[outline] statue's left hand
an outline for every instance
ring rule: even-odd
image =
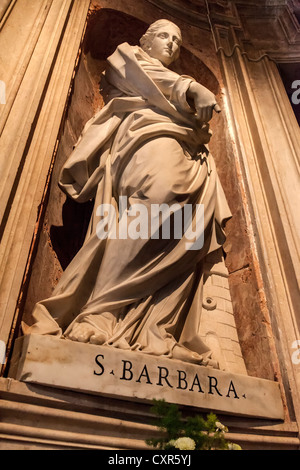
[[[187,92],[187,96],[189,103],[193,104],[196,114],[197,119],[201,122],[205,123],[210,121],[213,115],[213,111],[220,112],[220,108],[217,103],[215,95],[206,88],[200,84],[196,82],[192,82]]]

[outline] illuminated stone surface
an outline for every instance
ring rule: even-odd
[[[251,416],[275,419],[283,419],[283,408],[278,384],[271,381],[223,371],[160,357],[156,357],[136,352],[126,351],[108,347],[79,343],[68,340],[54,338],[49,336],[30,335],[17,340],[18,345],[13,357],[10,375],[17,380],[73,390],[93,394],[138,401],[157,399],[164,399],[169,402],[238,415]]]

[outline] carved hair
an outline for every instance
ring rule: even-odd
[[[140,45],[142,49],[146,52],[147,52],[151,49],[151,45],[154,37],[158,30],[166,26],[171,24],[173,26],[178,30],[178,34],[180,41],[180,45],[182,41],[181,29],[180,31],[180,29],[177,25],[170,21],[165,19],[160,19],[150,25],[145,34],[141,37],[140,41]]]

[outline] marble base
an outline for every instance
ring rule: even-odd
[[[134,401],[150,401],[154,399],[165,399],[167,402],[196,407],[200,409],[236,415],[279,420],[283,419],[283,407],[278,383],[245,375],[235,374],[197,365],[190,364],[180,361],[102,346],[78,343],[49,336],[30,335],[17,339],[8,376],[20,381],[39,384],[86,393]]]

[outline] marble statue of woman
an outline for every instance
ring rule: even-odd
[[[223,229],[224,223],[231,215],[217,175],[214,161],[206,146],[211,136],[208,123],[217,104],[214,95],[191,77],[179,75],[167,68],[179,55],[182,40],[179,28],[168,20],[160,20],[151,25],[140,41],[140,47],[122,43],[109,58],[105,75],[107,102],[103,109],[87,123],[78,142],[62,170],[59,185],[68,196],[81,203],[95,198],[95,206],[84,245],[64,272],[52,296],[35,305],[31,324],[23,324],[23,334],[53,335],[68,340],[98,344],[207,365],[212,355],[199,336],[202,304],[203,268],[206,255],[221,247],[225,240]],[[204,205],[203,246],[196,250],[187,250],[185,235],[178,239],[171,233],[170,237],[98,237],[97,228],[100,218],[99,209],[111,204],[117,212],[117,224],[121,224],[130,207],[140,203],[149,211],[154,204],[178,205],[180,211],[186,206]],[[127,201],[127,206],[120,211],[120,200]]]

